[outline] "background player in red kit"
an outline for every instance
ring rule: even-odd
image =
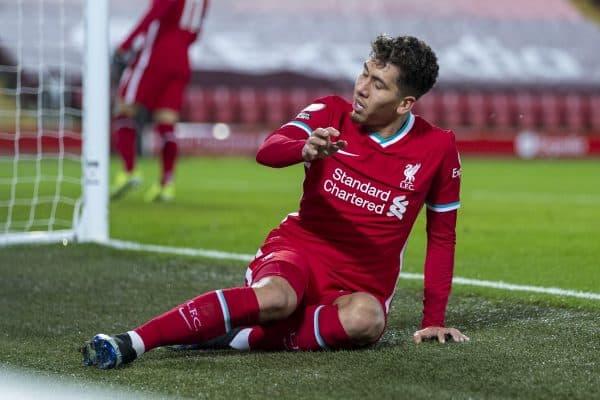
[[[183,93],[191,74],[188,53],[189,48],[199,35],[208,5],[208,0],[153,0],[148,10],[137,25],[117,49],[115,57],[117,64],[127,64],[120,78],[113,122],[114,135],[116,146],[122,158],[124,170],[118,173],[111,189],[111,196],[114,200],[141,183],[141,177],[135,172],[136,140],[136,129],[142,130],[144,122],[150,114],[162,142],[161,154],[162,168],[159,184],[153,185],[146,195],[146,200],[151,201],[160,200],[167,201],[172,199],[174,195],[173,177],[177,153],[177,147],[174,130],[181,110]]]
[[[338,97],[327,97],[316,100],[299,113],[296,118],[270,134],[257,152],[257,161],[268,166],[281,167],[304,162],[306,177],[299,211],[290,215],[270,233],[247,270],[245,287],[218,290],[198,296],[128,332],[113,336],[98,334],[83,346],[84,364],[110,368],[132,361],[146,351],[162,345],[187,344],[202,348],[305,350],[355,348],[375,343],[384,332],[389,308],[400,272],[406,241],[419,211],[426,203],[428,240],[424,277],[424,305],[421,329],[414,333],[415,343],[431,337],[443,343],[448,338],[458,342],[470,340],[457,329],[445,327],[445,313],[453,274],[456,216],[459,205],[460,163],[452,132],[439,129],[411,112],[414,102],[433,86],[438,74],[437,57],[424,42],[409,36],[393,38],[381,34],[372,45],[372,52],[355,84],[352,104]]]

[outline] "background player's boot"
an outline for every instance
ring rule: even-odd
[[[175,187],[174,182],[170,182],[162,186],[161,195],[160,201],[161,200],[162,201],[169,202],[174,200],[175,196]]]
[[[116,176],[114,181],[111,187],[111,199],[116,200],[124,196],[127,192],[141,184],[142,180],[141,174],[135,171],[130,173],[123,171],[119,171]]]
[[[131,344],[131,340],[128,334],[122,334],[111,336],[104,334],[98,334],[89,341],[84,344],[80,350],[83,356],[83,364],[86,366],[95,366],[101,369],[110,369],[118,367],[120,365],[132,362],[137,356],[137,355]]]
[[[175,194],[175,186],[173,181],[162,186],[156,183],[149,189],[144,198],[146,202],[169,202],[174,200]]]

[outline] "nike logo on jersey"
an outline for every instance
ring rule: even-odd
[[[339,150],[338,149],[337,154],[340,154],[353,157],[359,157],[359,155],[357,154],[351,153],[343,150]]]
[[[326,106],[325,104],[321,103],[313,103],[308,106],[304,108],[301,112],[312,112],[321,110],[325,108]]]

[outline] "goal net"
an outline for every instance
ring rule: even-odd
[[[108,67],[107,0],[0,0],[0,12],[2,16],[0,27],[0,244],[31,243],[78,240],[85,241],[106,241],[108,233],[107,211],[108,193],[108,96],[109,90]]]

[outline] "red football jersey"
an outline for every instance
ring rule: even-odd
[[[299,211],[288,216],[281,224],[279,229],[302,242],[302,246],[319,259],[349,288],[367,290],[386,299],[388,307],[400,273],[403,252],[411,229],[423,204],[428,204],[428,218],[436,219],[436,214],[450,212],[454,216],[448,222],[427,225],[441,231],[432,234],[441,238],[444,254],[428,251],[429,262],[436,265],[425,269],[426,290],[424,326],[443,325],[445,311],[452,275],[454,250],[455,210],[459,207],[460,163],[453,133],[436,127],[411,112],[402,128],[391,137],[383,138],[351,120],[352,105],[338,97],[326,97],[317,100],[299,113],[296,118],[272,133],[258,151],[257,160],[266,165],[281,167],[302,161],[301,150],[308,136],[317,128],[334,127],[341,133],[339,138],[348,141],[348,146],[329,157],[305,164],[305,177]],[[428,279],[434,290],[427,293]]]
[[[208,7],[208,0],[153,0],[151,6],[137,25],[119,47],[123,50],[133,49],[141,52],[141,57],[149,57],[145,62],[151,64],[155,60],[172,69],[182,69],[189,70],[188,49],[198,36]]]

